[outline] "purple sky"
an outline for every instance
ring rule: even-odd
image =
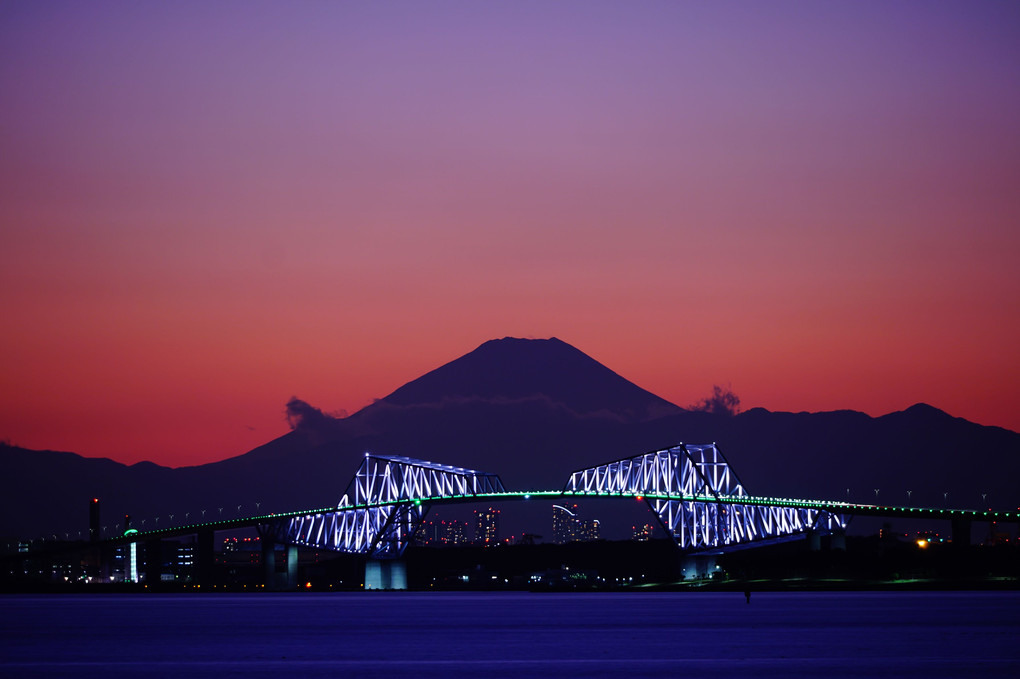
[[[856,409],[877,415],[923,401],[977,422],[1020,429],[1020,4],[1006,2],[516,3],[14,2],[0,4],[0,307],[4,314],[0,436],[21,445],[177,465],[209,461],[243,452],[288,430],[282,408],[292,394],[324,409],[353,411],[492,337],[559,336],[649,390],[684,406],[729,383],[745,405],[780,410]]]

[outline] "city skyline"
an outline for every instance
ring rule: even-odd
[[[590,3],[499,6],[398,3],[367,6],[254,3],[14,3],[0,6],[0,305],[4,312],[0,437],[20,446],[176,466],[205,463],[241,454],[289,431],[284,408],[293,395],[327,412],[353,412],[492,338],[558,336],[651,393],[684,407],[727,385],[750,407],[781,411],[857,410],[876,416],[924,402],[974,422],[1020,430],[1020,297],[1018,212],[1020,9],[1007,3],[728,3],[721,5]]]

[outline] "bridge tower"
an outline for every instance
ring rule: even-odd
[[[681,550],[694,551],[732,548],[749,543],[802,537],[810,530],[825,534],[846,527],[845,517],[819,509],[770,505],[750,496],[715,444],[695,445],[682,444],[573,472],[563,492],[605,495],[633,495],[645,500],[655,513],[663,527]]]
[[[367,453],[335,510],[291,518],[262,526],[260,533],[284,543],[328,550],[367,555],[365,589],[406,589],[406,572],[400,559],[428,511],[430,500],[460,498],[505,491],[501,479],[493,474],[405,457]]]

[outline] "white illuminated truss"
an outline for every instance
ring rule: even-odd
[[[289,543],[336,551],[367,554],[375,558],[395,558],[401,555],[427,513],[429,500],[464,497],[505,491],[500,478],[493,474],[404,457],[367,454],[336,510],[296,517],[271,527],[276,538]]]
[[[812,530],[825,533],[846,528],[847,517],[812,508],[773,506],[752,500],[715,445],[681,445],[628,458],[572,473],[564,491],[598,494],[629,494],[643,498],[656,513],[664,527],[681,549],[688,550],[734,547],[753,542],[793,536]],[[740,504],[740,497],[749,497],[749,504]]]

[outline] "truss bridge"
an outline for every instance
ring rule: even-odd
[[[727,549],[802,535],[809,531],[824,534],[845,529],[850,507],[845,503],[829,503],[750,496],[715,444],[679,445],[573,472],[562,489],[549,491],[506,491],[498,475],[405,457],[367,454],[336,508],[280,518],[261,524],[262,535],[290,544],[335,551],[364,554],[376,560],[400,557],[433,505],[465,502],[504,501],[573,496],[636,498],[647,503],[678,548],[688,552],[713,549]]]
[[[366,587],[401,588],[406,581],[401,558],[432,506],[465,503],[546,500],[556,501],[574,497],[637,499],[646,503],[680,551],[687,554],[726,551],[797,538],[831,535],[840,541],[851,516],[872,516],[950,520],[954,543],[970,544],[970,524],[976,521],[1020,524],[1020,513],[955,509],[879,506],[828,500],[795,499],[750,495],[715,444],[680,444],[572,472],[560,490],[507,490],[497,474],[400,456],[367,453],[338,503],[332,507],[251,516],[140,532],[132,529],[114,538],[87,543],[103,551],[130,544],[133,563],[136,544],[144,545],[146,554],[158,555],[160,540],[196,534],[198,573],[210,572],[213,561],[213,532],[255,526],[261,535],[267,582],[279,581],[280,572],[273,570],[275,547],[284,545],[286,567],[285,586],[294,587],[298,546],[366,556]],[[159,579],[159,560],[146,557],[147,579]],[[25,559],[48,552],[45,547],[12,558]],[[56,553],[65,548],[56,545],[48,550]]]

